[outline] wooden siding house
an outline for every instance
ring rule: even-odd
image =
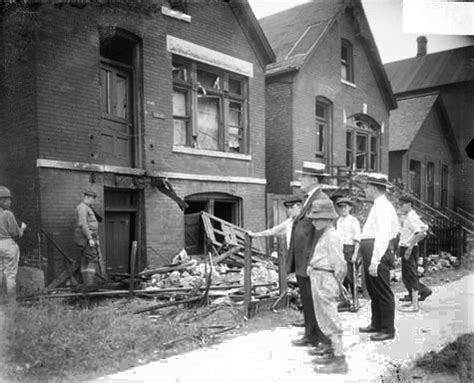
[[[398,109],[391,113],[390,120],[392,131],[390,138],[390,179],[399,179],[423,201],[434,208],[460,209],[466,213],[474,214],[474,161],[468,157],[464,149],[474,136],[474,73],[472,65],[474,54],[474,46],[459,48],[426,55],[426,38],[418,37],[418,53],[416,57],[386,64],[385,67],[398,101]]]
[[[100,227],[102,253],[107,272],[128,272],[130,265],[130,243],[136,239],[139,245],[137,268],[166,263],[184,246],[195,252],[202,250],[202,230],[193,214],[203,210],[250,229],[261,227],[265,221],[265,66],[274,60],[274,55],[247,1],[69,1],[25,1],[12,5],[2,4],[0,26],[0,46],[3,57],[0,76],[0,184],[8,186],[15,196],[15,213],[30,226],[26,236],[21,242],[21,263],[44,268],[49,282],[59,275],[67,262],[59,250],[74,259],[79,253],[72,240],[75,207],[82,199],[84,189],[91,188],[98,193],[96,209],[105,218]],[[46,232],[51,240],[36,236],[41,230]]]
[[[266,149],[267,193],[290,194],[299,184],[295,171],[301,168],[303,161],[313,161],[325,163],[329,171],[335,176],[338,168],[349,168],[358,170],[388,172],[389,112],[397,106],[360,1],[329,1],[321,0],[307,3],[261,19],[260,23],[277,57],[275,63],[267,65],[265,73],[266,81]]]

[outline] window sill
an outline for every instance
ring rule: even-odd
[[[355,88],[357,88],[356,84],[353,83],[345,80],[343,79],[341,79],[341,83],[342,83],[348,86]]]
[[[180,146],[173,146],[173,152],[194,155],[213,157],[235,159],[245,161],[251,161],[252,159],[251,155],[245,154],[216,151],[192,148],[188,147]]]
[[[186,22],[190,23],[191,21],[191,16],[187,14],[169,8],[165,6],[161,6],[161,13],[164,15]]]

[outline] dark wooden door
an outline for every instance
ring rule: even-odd
[[[105,163],[113,165],[133,167],[133,137],[132,92],[131,75],[128,71],[119,69],[109,65],[102,64],[101,69],[100,83],[101,93],[102,127],[101,139],[102,145],[102,154]]]
[[[106,212],[105,216],[106,222],[106,269],[107,273],[129,273],[129,262],[131,243],[131,235],[132,213],[130,212]]]
[[[203,238],[201,219],[201,213],[195,213],[193,214],[187,214],[184,216],[185,220],[185,249],[188,254],[198,254],[203,252],[203,243],[202,236]]]

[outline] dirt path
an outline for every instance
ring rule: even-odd
[[[299,336],[300,329],[293,327],[284,327],[271,330],[266,330],[230,339],[213,347],[194,351],[152,363],[98,379],[94,382],[152,382],[169,383],[210,382],[256,382],[260,383],[273,382],[312,382],[316,381],[333,382],[382,382],[387,375],[397,367],[407,365],[414,358],[428,351],[440,349],[446,342],[454,340],[458,334],[474,331],[474,273],[461,279],[443,286],[433,288],[434,294],[423,304],[419,313],[402,313],[397,310],[396,319],[397,336],[394,340],[378,343],[370,342],[366,334],[358,334],[357,327],[367,325],[369,308],[367,301],[363,301],[361,310],[357,313],[341,313],[344,329],[344,345],[350,370],[347,375],[322,375],[314,372],[310,357],[304,348],[291,347],[290,340]],[[412,380],[419,382],[427,381],[420,377]],[[445,377],[440,377],[440,381],[446,381]]]

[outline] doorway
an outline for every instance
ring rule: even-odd
[[[132,241],[136,240],[138,236],[138,193],[133,191],[105,190],[104,196],[105,208],[105,249],[106,253],[105,260],[107,273],[130,273],[130,253]]]

